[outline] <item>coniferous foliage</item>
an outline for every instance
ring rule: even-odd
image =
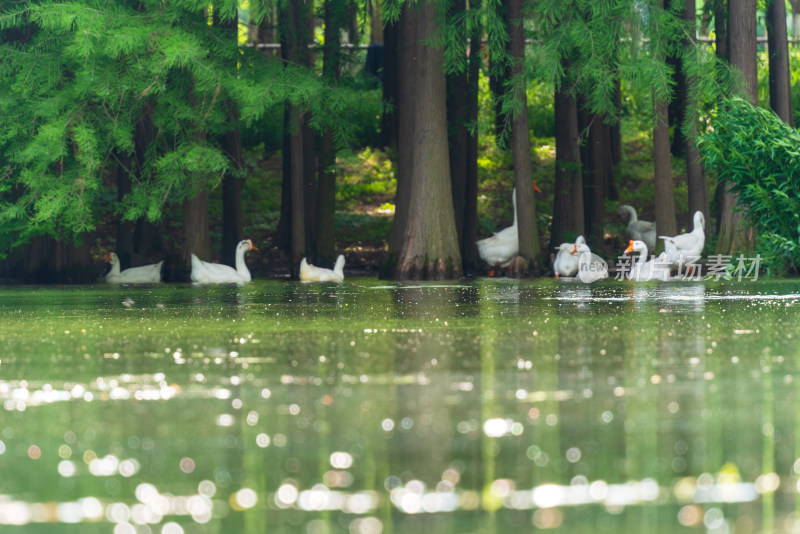
[[[754,107],[744,99],[734,98],[726,101],[713,121],[713,127],[700,138],[700,149],[705,165],[716,173],[720,182],[736,194],[738,208],[743,211],[759,234],[758,250],[777,273],[787,268],[797,272],[800,267],[800,148],[800,133],[780,119],[774,112]]]
[[[0,254],[38,234],[70,237],[95,228],[102,213],[112,211],[124,219],[158,221],[166,208],[217,186],[226,173],[237,173],[220,145],[221,136],[232,128],[226,102],[236,106],[243,125],[260,117],[268,108],[286,100],[309,111],[313,127],[332,126],[337,143],[346,139],[350,128],[337,113],[349,97],[347,90],[329,90],[311,71],[293,65],[285,69],[279,60],[231,43],[226,23],[237,18],[236,0],[215,2],[138,0],[132,1],[77,0],[56,3],[36,1],[6,6],[0,14],[0,159],[3,163],[0,184]],[[131,191],[119,203],[109,189],[109,171],[139,148],[142,158],[133,158]],[[144,147],[136,147],[137,123],[149,122],[153,136]],[[251,2],[251,17],[270,12],[268,1]]]

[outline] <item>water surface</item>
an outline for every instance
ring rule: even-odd
[[[505,533],[549,529],[555,532],[794,532],[799,528],[800,412],[800,281],[584,284],[567,280],[482,280],[459,283],[403,285],[370,279],[352,279],[340,284],[315,285],[262,280],[243,286],[108,286],[0,288],[0,522],[3,532],[226,533]]]

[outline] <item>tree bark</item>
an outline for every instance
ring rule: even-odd
[[[477,128],[478,114],[478,84],[480,72],[481,60],[480,48],[481,44],[481,28],[476,28],[470,39],[470,46],[468,74],[467,99],[468,118],[470,126],[467,132],[467,142],[465,190],[464,194],[465,198],[461,251],[463,268],[465,273],[473,272],[478,266],[478,256],[476,244],[477,238],[478,157],[478,132]]]
[[[384,44],[383,26],[382,15],[381,0],[369,0],[368,6],[370,17],[370,43]]]
[[[697,211],[701,211],[706,221],[710,220],[710,214],[708,194],[706,181],[701,162],[699,151],[696,144],[697,128],[697,98],[692,95],[697,82],[696,76],[690,75],[686,70],[686,63],[682,62],[681,67],[686,86],[686,91],[683,103],[683,118],[677,126],[681,132],[685,145],[685,153],[687,172],[688,202],[690,218]],[[683,45],[693,53],[697,53],[695,49],[696,15],[696,0],[686,0],[684,12],[684,17],[689,28],[690,36],[684,39]],[[686,131],[687,117],[691,125]]]
[[[230,160],[234,170],[234,174],[225,174],[222,183],[223,221],[222,228],[222,246],[221,257],[224,264],[235,267],[235,255],[236,247],[243,237],[242,194],[242,180],[240,173],[244,165],[240,133],[238,126],[223,135],[222,142],[223,149]],[[235,125],[238,121],[238,113],[235,108],[235,103],[231,101],[228,105],[232,107],[230,114]]]
[[[466,201],[467,145],[467,95],[464,89],[467,85],[467,70],[446,74],[447,97],[446,101],[447,111],[449,157],[451,180],[452,198],[459,244],[463,244],[463,225]],[[447,17],[453,19],[466,11],[466,0],[457,0],[450,5],[451,10]],[[459,27],[457,37],[460,42],[465,38],[463,27]],[[462,258],[464,252],[462,248]]]
[[[793,127],[793,118],[790,88],[790,76],[788,50],[788,40],[786,24],[786,12],[784,0],[769,0],[767,7],[768,44],[770,105],[773,110],[784,122]]]
[[[584,221],[587,241],[592,248],[599,250],[603,248],[604,240],[605,205],[607,186],[607,171],[612,167],[609,163],[610,157],[608,126],[603,124],[601,116],[584,110],[584,114],[579,111],[579,124],[583,131],[588,131],[588,137],[585,145],[581,150],[581,156],[583,172],[584,207]]]
[[[282,204],[282,223],[279,228],[291,236],[291,263],[290,270],[293,280],[299,277],[299,263],[306,254],[307,236],[307,215],[314,205],[307,204],[307,192],[314,181],[313,150],[308,154],[309,147],[313,147],[313,136],[310,140],[303,111],[294,105],[288,103],[284,126],[289,133],[288,139],[284,138],[284,186],[288,185],[289,195],[288,200],[284,192],[281,199],[288,204],[288,209]],[[311,58],[308,48],[310,29],[309,12],[310,0],[302,0],[279,5],[279,27],[281,34],[282,54],[287,62],[308,66]],[[288,166],[285,164],[288,150]]]
[[[744,84],[743,90],[752,104],[757,106],[756,5],[756,0],[729,0],[730,12],[730,60],[732,65],[736,67],[742,72]],[[753,247],[753,236],[741,227],[742,213],[736,210],[737,195],[725,189],[721,196],[719,236],[716,251],[720,254],[732,254],[738,251],[750,251]]]
[[[554,101],[556,154],[555,167],[553,217],[551,226],[550,249],[556,247],[567,239],[576,237],[584,233],[583,179],[581,172],[577,104],[575,100],[564,87],[556,87]]]
[[[382,84],[382,92],[384,107],[381,119],[381,146],[385,148],[397,148],[398,132],[398,118],[397,114],[398,96],[398,57],[399,30],[400,22],[388,22],[384,29],[383,75]]]
[[[133,233],[134,225],[132,221],[128,220],[123,220],[122,215],[118,215],[116,238],[116,252],[119,258],[121,271],[130,267],[133,251]],[[116,173],[117,195],[118,202],[122,203],[131,191],[132,182],[130,173],[131,171],[131,161],[128,155],[121,152],[116,155],[117,159]]]
[[[514,85],[514,99],[521,103],[520,110],[511,122],[512,145],[517,204],[519,247],[519,255],[527,264],[520,264],[512,269],[514,276],[527,276],[529,271],[535,270],[541,266],[540,249],[533,189],[530,139],[525,78],[523,70],[524,56],[524,29],[522,7],[522,0],[507,0],[509,29],[509,47],[512,60],[511,74]]]
[[[209,227],[208,218],[208,197],[207,192],[203,191],[190,198],[185,199],[183,203],[183,226],[184,234],[183,238],[182,255],[186,265],[190,265],[190,255],[193,253],[201,259],[208,261],[211,252]]]
[[[653,129],[654,174],[655,190],[655,209],[656,227],[659,235],[674,236],[677,232],[674,198],[674,185],[672,179],[671,158],[669,132],[668,109],[668,102],[661,102],[654,99],[654,107],[656,124]],[[657,248],[662,248],[659,241]],[[654,250],[649,254],[655,254]]]
[[[333,137],[333,129],[329,127],[323,133],[320,150],[320,160],[319,164],[316,215],[315,261],[324,265],[333,264],[336,256],[335,237],[336,149]],[[340,75],[341,56],[340,37],[344,19],[342,12],[343,6],[333,5],[336,0],[325,0],[325,21],[323,57],[323,76],[329,84],[337,85]],[[373,16],[380,16],[380,5],[378,0],[373,0],[370,4]]]
[[[438,279],[456,277],[462,272],[454,217],[447,146],[446,89],[442,50],[425,46],[437,30],[436,4],[426,3],[405,7],[401,25],[399,113],[400,128],[403,133],[411,123],[414,135],[399,137],[398,171],[407,181],[403,199],[398,191],[397,210],[402,216],[395,218],[395,226],[404,225],[394,233],[392,256],[397,259],[393,277],[400,279]]]

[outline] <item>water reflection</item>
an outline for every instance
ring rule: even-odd
[[[37,532],[62,531],[64,525],[79,523],[81,532],[528,532],[534,528],[568,532],[613,530],[679,532],[695,527],[713,531],[793,531],[797,525],[798,353],[800,282],[764,282],[747,284],[677,283],[584,285],[559,279],[533,282],[479,280],[465,284],[387,285],[371,280],[350,280],[334,286],[260,282],[240,287],[4,289],[0,292],[0,396],[5,411],[0,428],[0,525],[34,525]]]

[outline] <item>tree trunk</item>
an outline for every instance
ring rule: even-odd
[[[190,265],[190,255],[193,253],[201,259],[208,261],[211,255],[209,226],[208,219],[208,196],[206,191],[194,195],[194,197],[185,199],[183,203],[183,226],[184,234],[182,250],[182,255],[186,265]]]
[[[688,202],[690,218],[697,211],[701,211],[706,221],[710,220],[709,202],[706,181],[696,143],[697,129],[697,100],[692,94],[697,82],[696,76],[690,75],[686,70],[686,63],[682,62],[681,67],[686,86],[682,121],[677,125],[682,134],[685,145],[685,152],[687,172]],[[684,13],[684,17],[689,28],[689,37],[685,38],[683,44],[692,53],[696,54],[695,46],[696,18],[696,0],[686,0]],[[691,126],[686,130],[687,118]]]
[[[498,147],[503,150],[507,149],[509,145],[509,126],[510,122],[502,108],[511,74],[507,64],[502,59],[491,57],[489,59],[490,64],[489,75],[489,88],[492,95],[495,109],[495,136]],[[509,0],[503,0],[495,5],[494,9],[498,10],[498,16],[509,28],[508,4]]]
[[[467,71],[449,73],[446,78],[447,96],[447,111],[449,158],[453,205],[459,244],[463,244],[463,224],[466,200],[467,144],[467,95],[464,89],[467,85]],[[456,0],[450,7],[448,18],[453,19],[463,14],[466,9],[466,0]],[[462,27],[458,27],[456,38],[460,41],[466,39]],[[462,258],[464,252],[462,248]]]
[[[369,0],[368,6],[370,17],[370,43],[384,44],[383,24],[382,17],[381,0]]]
[[[607,179],[606,174],[609,167],[610,151],[608,139],[608,126],[603,124],[601,116],[587,112],[583,116],[586,125],[581,127],[588,130],[588,138],[581,153],[583,172],[584,206],[584,223],[587,235],[587,241],[592,248],[600,250],[604,244],[605,194],[607,190]]]
[[[281,197],[280,216],[276,231],[275,243],[278,248],[286,254],[291,254],[291,238],[292,234],[291,211],[291,189],[292,177],[291,154],[291,123],[290,104],[284,103],[283,126],[282,165],[282,178]]]
[[[130,267],[133,251],[133,222],[129,220],[123,220],[122,215],[118,215],[116,238],[116,252],[119,258],[121,271]],[[116,178],[117,190],[117,199],[119,203],[122,203],[131,191],[132,180],[130,175],[131,169],[131,161],[128,155],[121,152],[117,154]]]
[[[305,125],[304,111],[289,103],[284,126],[289,133],[288,140],[284,138],[284,186],[289,185],[289,199],[283,192],[282,199],[286,201],[286,206],[282,205],[282,224],[279,228],[291,236],[291,262],[290,271],[293,279],[297,279],[299,274],[299,263],[306,254],[306,218],[313,205],[307,205],[307,191],[314,180],[313,173],[313,150],[307,154],[308,146],[313,147],[313,138],[309,141],[309,134]],[[279,28],[281,33],[282,55],[290,63],[308,65],[311,58],[308,48],[310,29],[310,0],[302,0],[279,5]],[[288,167],[286,164],[287,152],[288,148]]]
[[[231,162],[235,173],[224,176],[222,184],[223,220],[222,229],[222,246],[221,257],[224,264],[235,267],[235,255],[236,247],[243,237],[242,198],[242,179],[239,174],[244,165],[242,151],[240,132],[238,126],[223,135],[222,142],[223,148]],[[234,108],[231,112],[234,124],[239,120],[234,101],[228,103]]]
[[[674,197],[674,185],[672,179],[671,158],[669,132],[668,109],[668,103],[657,101],[654,97],[654,107],[656,123],[653,130],[654,177],[655,189],[655,209],[656,227],[659,235],[674,236],[677,232]],[[657,248],[662,248],[659,241]],[[649,254],[655,254],[654,250]]]
[[[396,65],[396,88],[394,118],[397,135],[395,139],[396,144],[398,165],[395,204],[395,212],[389,246],[390,256],[383,276],[394,276],[394,271],[398,258],[396,254],[402,249],[405,230],[408,222],[408,210],[410,203],[412,172],[412,164],[414,157],[414,145],[411,141],[415,138],[415,128],[416,114],[400,108],[406,102],[412,107],[415,98],[414,71],[414,60],[413,51],[409,49],[417,37],[412,24],[405,23],[409,9],[403,8],[399,20],[395,25],[396,39],[395,43]],[[387,25],[385,35],[388,48],[390,41],[389,25]],[[401,144],[400,139],[406,140]],[[407,46],[406,50],[400,47]]]
[[[404,223],[393,243],[392,255],[397,261],[393,276],[398,279],[440,279],[460,276],[461,260],[459,253],[453,208],[447,145],[446,90],[442,50],[426,46],[436,31],[437,17],[435,4],[426,3],[415,6],[406,5],[401,25],[399,117],[401,133],[412,123],[414,135],[399,137],[399,174],[408,180],[406,196],[401,199],[399,190],[397,211],[407,215],[396,218],[394,225]]]
[[[384,33],[383,71],[382,86],[382,93],[384,105],[381,120],[381,146],[385,148],[397,148],[398,132],[398,117],[397,113],[398,97],[398,53],[399,31],[400,21],[385,24]]]
[[[522,7],[522,0],[508,0],[509,46],[512,61],[511,74],[514,84],[514,98],[522,103],[519,113],[511,121],[512,146],[517,200],[518,231],[519,239],[519,256],[526,262],[512,268],[514,276],[527,276],[529,271],[533,271],[541,266],[539,238],[536,217],[536,210],[532,180],[531,152],[525,78],[524,73],[524,31]]]
[[[744,91],[753,105],[757,105],[756,6],[756,0],[729,0],[730,12],[730,62],[743,73]],[[737,251],[748,251],[753,249],[753,241],[752,234],[746,234],[741,225],[742,213],[736,210],[737,195],[726,190],[721,196],[719,236],[716,251],[720,254],[732,254]]]
[[[480,48],[481,44],[481,28],[476,28],[470,39],[470,51],[468,73],[467,100],[468,119],[471,126],[467,132],[467,144],[465,190],[464,194],[465,198],[461,250],[463,267],[465,273],[473,272],[478,266],[478,256],[476,244],[477,238],[478,156],[478,132],[477,128],[478,114],[478,85],[481,62]]]
[[[336,256],[335,237],[336,148],[334,142],[332,128],[326,128],[321,140],[316,212],[316,224],[315,261],[323,265],[333,264]],[[343,7],[332,5],[336,0],[325,0],[325,19],[323,59],[323,77],[331,84],[338,84],[341,60],[340,35],[344,20],[340,11]],[[380,5],[378,0],[371,0],[370,7],[374,18],[376,14],[380,19]]]
[[[584,233],[583,178],[582,180],[579,141],[578,118],[577,103],[564,87],[555,89],[554,103],[556,155],[555,168],[553,216],[551,227],[550,250],[568,239],[573,240]]]
[[[306,253],[305,201],[304,146],[302,120],[302,112],[290,104],[290,113],[292,132],[290,136],[291,194],[291,275],[292,279],[299,279],[299,264]]]
[[[792,104],[790,90],[790,77],[786,20],[785,0],[769,0],[767,8],[769,74],[770,106],[781,119],[793,128]]]

